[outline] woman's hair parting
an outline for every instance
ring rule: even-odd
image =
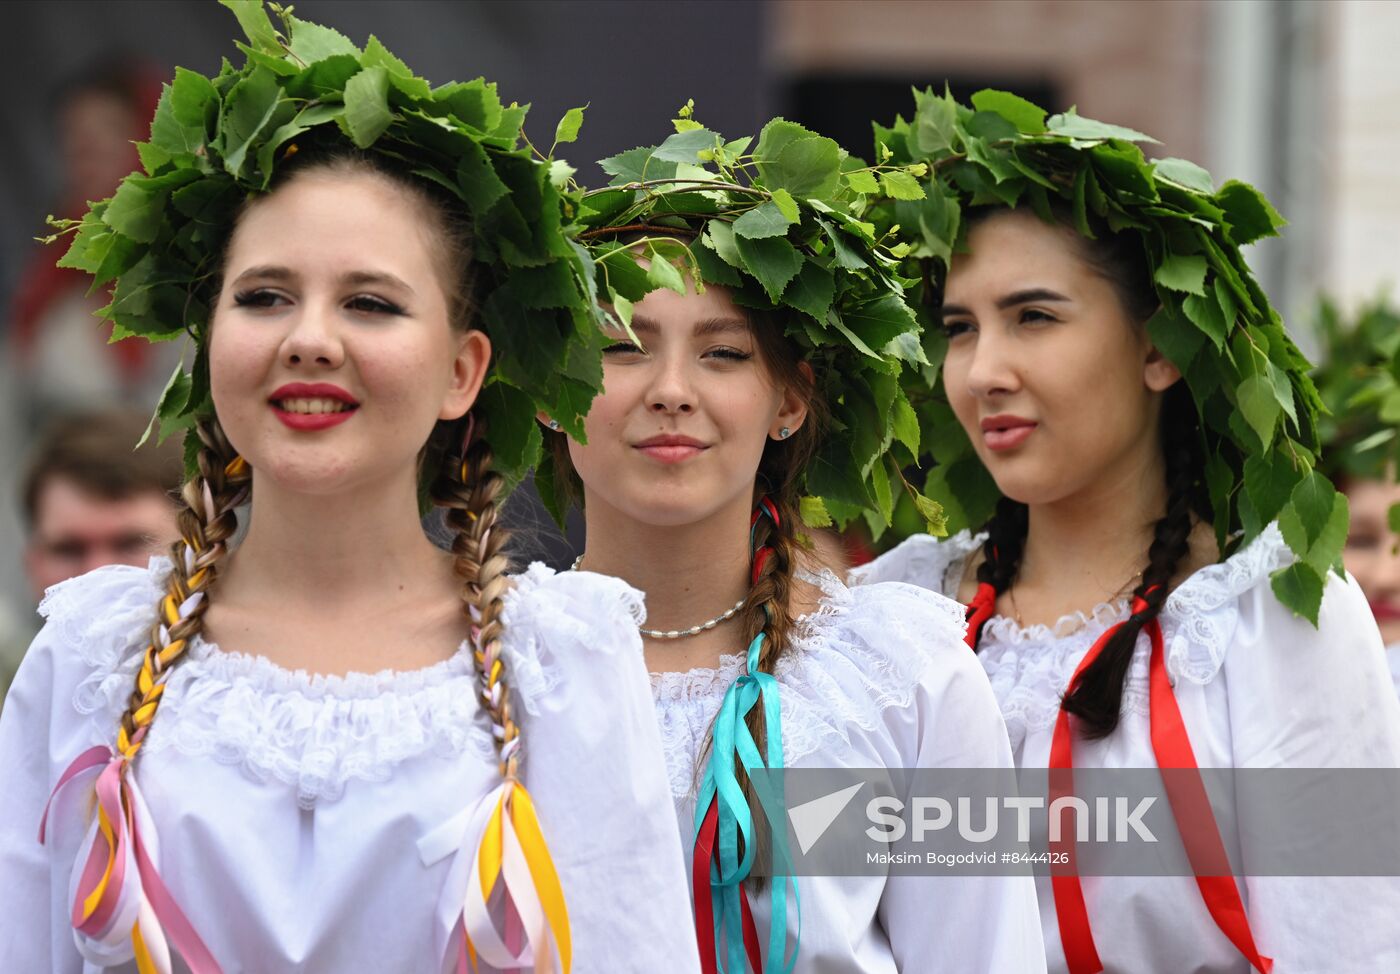
[[[1168,499],[1165,514],[1156,522],[1142,577],[1133,593],[1146,607],[1132,614],[1065,694],[1061,706],[1079,719],[1083,735],[1094,740],[1113,733],[1119,721],[1124,685],[1140,631],[1159,615],[1180,562],[1188,555],[1194,516],[1208,521],[1212,513],[1203,481],[1204,462],[1199,417],[1184,382],[1178,382],[1164,393],[1159,423],[1159,435],[1164,457]],[[1074,233],[1062,215],[1061,222],[1076,241],[1080,258],[1112,284],[1127,318],[1141,328],[1158,307],[1144,248],[1135,233],[1110,233],[1106,227],[1096,227],[1094,240]],[[991,585],[999,595],[1013,585],[1020,565],[1028,524],[1027,506],[1003,496],[988,524],[976,581]],[[974,224],[999,210],[975,210],[969,217]]]
[[[513,774],[518,761],[519,731],[512,716],[507,676],[501,655],[502,599],[507,586],[506,530],[497,522],[497,499],[503,481],[491,468],[492,458],[482,423],[471,418],[438,422],[420,456],[420,470],[426,458],[442,461],[427,493],[434,504],[443,508],[453,535],[451,550],[474,647],[473,659],[482,703],[492,723],[503,774]],[[237,524],[234,509],[251,499],[252,472],[227,440],[216,418],[198,425],[197,473],[183,484],[178,519],[182,538],[171,547],[172,568],[167,578],[159,615],[119,732],[120,750],[129,759],[134,757],[156,713],[169,669],[178,663],[192,639],[198,636]],[[273,188],[310,175],[374,176],[390,181],[418,205],[433,233],[452,327],[468,330],[476,303],[471,229],[462,205],[432,185],[399,170],[382,156],[337,147],[320,153],[313,146],[283,167]],[[256,206],[263,197],[256,197],[247,206]]]

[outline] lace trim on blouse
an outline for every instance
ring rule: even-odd
[[[775,674],[781,684],[780,700],[785,763],[790,765],[813,753],[841,751],[855,731],[873,732],[882,727],[887,709],[908,707],[933,656],[918,647],[962,642],[965,629],[962,606],[903,583],[849,588],[830,572],[799,574],[824,592],[818,608],[798,621],[787,652],[778,662]],[[679,799],[692,795],[698,779],[696,761],[727,689],[743,668],[742,655],[722,655],[719,667],[651,674],[651,684],[673,796]]]
[[[185,659],[171,672],[159,713],[143,749],[153,753],[168,749],[237,766],[253,781],[275,780],[294,788],[301,808],[339,799],[350,780],[386,781],[400,762],[420,756],[452,758],[467,750],[490,762],[495,755],[489,729],[480,717],[469,648],[465,641],[451,658],[419,670],[325,675],[289,670],[260,655],[221,651],[213,642],[195,638]],[[72,647],[90,669],[74,691],[73,706],[91,718],[93,743],[111,743],[138,669],[170,562],[154,557],[147,570],[113,565],[51,588],[39,607],[64,649]],[[646,618],[640,594],[618,580],[586,573],[557,574],[538,562],[516,578],[503,606],[504,646],[512,676],[512,689],[528,714],[538,714],[538,702],[560,684],[560,654],[611,651],[630,643],[621,625],[637,624]]]
[[[1043,730],[1055,721],[1061,696],[1082,656],[1107,628],[1128,616],[1128,598],[1062,616],[1055,624],[1020,626],[1004,615],[991,618],[983,629],[979,655],[994,688],[1014,742],[1028,729]],[[1174,683],[1180,679],[1203,685],[1216,678],[1239,623],[1239,598],[1246,592],[1267,582],[1271,573],[1294,559],[1276,525],[1270,525],[1255,540],[1224,561],[1199,568],[1170,593],[1161,613],[1168,671]],[[956,593],[968,557],[981,546],[986,536],[965,531],[942,542],[926,536],[904,543],[910,548],[893,563],[853,572],[852,579],[896,576],[939,587],[945,593]],[[1149,643],[1141,637],[1124,686],[1123,713],[1147,714]]]

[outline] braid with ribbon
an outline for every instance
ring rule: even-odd
[[[1028,525],[1028,507],[1003,495],[998,501],[996,511],[986,528],[988,536],[983,546],[983,560],[977,570],[977,590],[968,606],[966,640],[971,648],[977,650],[983,626],[995,613],[996,598],[1014,582],[1020,564]]]
[[[130,939],[140,972],[169,974],[173,944],[194,974],[218,974],[219,966],[167,890],[158,872],[159,854],[155,831],[132,769],[155,718],[170,671],[184,656],[191,640],[201,633],[210,596],[237,525],[234,510],[251,496],[251,471],[230,445],[215,419],[198,423],[195,432],[202,442],[197,455],[198,475],[185,483],[178,518],[181,537],[171,548],[172,565],[149,642],[118,730],[116,748],[97,746],[79,756],[60,778],[53,795],[78,778],[96,774],[97,815],[79,858],[85,864],[76,890],[71,919],[82,948],[84,938],[111,948]],[[39,839],[45,841],[47,808]]]
[[[757,770],[782,771],[783,753],[779,684],[772,673],[788,645],[792,581],[795,575],[797,510],[788,486],[776,496],[762,496],[753,513],[750,526],[751,588],[741,617],[748,645],[742,674],[728,687],[712,729],[709,756],[700,784],[695,817],[696,838],[692,866],[697,934],[703,972],[751,970],[754,974],[792,971],[800,943],[800,902],[787,865],[785,807],[778,777],[769,778],[767,792],[758,795],[750,774]],[[745,886],[756,892],[765,885],[751,874],[757,856],[765,855],[772,865],[770,928],[766,952],[761,949]],[[797,903],[798,926],[789,951],[787,932],[787,905],[789,886]]]
[[[457,940],[457,971],[462,974],[479,959],[499,969],[553,970],[556,953],[561,971],[571,970],[571,936],[563,891],[531,799],[520,778],[522,742],[509,689],[508,675],[502,653],[502,602],[508,587],[507,531],[498,522],[496,501],[505,483],[491,468],[492,457],[483,422],[470,415],[459,462],[445,464],[432,488],[432,502],[447,509],[446,521],[453,532],[454,570],[463,583],[463,606],[468,619],[473,666],[479,682],[479,700],[490,721],[503,782],[479,805],[478,823],[468,835],[480,832],[461,909],[462,936]],[[504,887],[505,935],[493,919],[488,905],[498,885]]]
[[[1158,618],[1180,561],[1189,554],[1194,512],[1203,504],[1200,483],[1203,464],[1199,455],[1199,437],[1194,410],[1186,396],[1182,382],[1167,392],[1163,403],[1161,429],[1168,500],[1166,514],[1156,522],[1143,576],[1133,595],[1140,608],[1135,608],[1090,666],[1086,667],[1070,687],[1062,702],[1064,710],[1079,719],[1082,734],[1095,740],[1113,733],[1119,722],[1124,684],[1139,636],[1145,626]]]

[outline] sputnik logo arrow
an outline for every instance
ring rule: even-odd
[[[864,784],[859,782],[848,787],[789,809],[788,814],[802,854],[806,854],[828,829]]]

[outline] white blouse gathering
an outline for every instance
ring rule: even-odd
[[[196,640],[173,672],[134,770],[159,837],[159,869],[169,890],[226,973],[266,971],[439,971],[456,917],[443,893],[462,833],[462,814],[500,783],[491,731],[479,708],[469,649],[425,670],[316,677]],[[644,616],[640,594],[618,580],[589,573],[556,574],[535,564],[506,595],[504,647],[525,748],[523,781],[533,798],[568,902],[575,972],[698,971],[687,887],[637,629]],[[132,954],[85,943],[86,963],[70,925],[70,882],[89,811],[78,803],[50,826],[47,848],[35,836],[51,790],[73,757],[94,745],[112,744],[152,625],[167,563],[155,558],[148,569],[108,567],[51,588],[40,610],[48,621],[22,664],[0,720],[0,971],[77,972],[106,966],[134,973]]]
[[[1010,768],[1011,754],[990,687],[963,641],[963,611],[955,602],[902,583],[848,588],[829,573],[807,578],[820,584],[825,593],[819,609],[799,622],[788,651],[776,667],[786,768]],[[1045,969],[1033,883],[1029,877],[900,875],[803,876],[797,878],[801,909],[801,936],[795,970],[801,974],[860,971],[864,974],[935,971],[1032,974]],[[681,834],[688,850],[693,839],[698,757],[727,688],[741,672],[742,658],[726,655],[719,668],[652,674],[652,689]],[[769,898],[750,896],[761,943],[768,943]],[[797,906],[788,897],[788,934],[797,929]]]
[[[1227,560],[1197,570],[1169,595],[1161,615],[1167,670],[1200,768],[1395,768],[1400,766],[1400,707],[1377,629],[1357,583],[1329,575],[1316,629],[1281,605],[1270,588],[1269,574],[1292,556],[1273,526]],[[1345,974],[1400,969],[1400,878],[1258,877],[1238,880],[1254,936],[1262,953],[1274,959],[1274,974]],[[1093,936],[1107,971],[1140,974],[1244,974],[1250,966],[1214,924],[1192,877],[1084,876],[1082,882]],[[1105,630],[1128,615],[1126,600],[1063,618],[1055,626],[1019,626],[1007,617],[995,616],[985,624],[978,654],[1005,719],[1017,767],[1047,768],[1059,701],[1080,661]],[[945,541],[916,536],[851,575],[853,584],[905,581],[955,597],[968,558],[984,541],[965,532]],[[1083,768],[1155,768],[1149,731],[1148,692],[1149,639],[1141,635],[1125,686],[1121,724],[1103,741],[1074,740],[1074,765]],[[1050,881],[1038,881],[1040,908],[1051,972],[1066,970]],[[1249,872],[1249,837],[1221,828],[1230,855]]]

